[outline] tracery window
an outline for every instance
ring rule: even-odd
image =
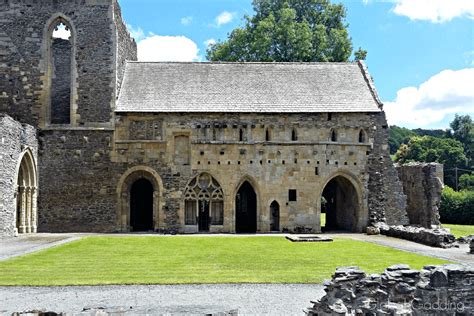
[[[202,173],[194,178],[188,185],[185,191],[185,225],[196,225],[200,221],[204,220],[206,223],[209,219],[212,225],[223,225],[223,213],[224,209],[223,198],[223,192],[219,182],[210,175],[206,173]],[[203,219],[202,216],[206,216],[210,218]]]

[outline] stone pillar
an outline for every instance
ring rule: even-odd
[[[21,186],[19,188],[19,192],[18,197],[20,200],[20,210],[19,233],[26,233],[26,192],[25,187]]]
[[[33,187],[31,190],[31,202],[32,200],[31,209],[31,232],[33,233],[37,233],[37,188]]]
[[[25,232],[27,233],[31,233],[31,217],[32,201],[31,186],[30,188],[29,186],[25,188],[26,204],[25,212],[26,222]]]

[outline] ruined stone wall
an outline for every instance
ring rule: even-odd
[[[224,116],[215,114],[122,114],[118,117],[112,159],[114,166],[118,164],[129,167],[146,166],[156,170],[163,182],[163,191],[160,195],[163,202],[157,227],[176,227],[181,231],[194,232],[197,228],[184,226],[184,206],[183,193],[187,184],[196,175],[206,171],[220,183],[224,192],[224,226],[211,228],[211,231],[234,232],[235,204],[235,195],[241,183],[248,179],[257,192],[257,226],[259,231],[270,231],[269,209],[272,202],[277,201],[280,206],[280,229],[294,230],[301,227],[306,227],[315,232],[320,231],[320,200],[325,184],[338,175],[345,177],[356,187],[359,212],[356,231],[364,231],[368,223],[367,186],[369,179],[367,160],[374,137],[374,116],[370,114],[333,114],[330,121],[326,112],[321,114],[285,115],[228,114]],[[189,140],[189,152],[176,147],[177,140],[187,136]],[[297,189],[297,202],[289,201],[289,189]],[[367,133],[367,141],[360,144],[358,139],[361,128]],[[336,142],[329,141],[332,129],[337,131],[338,138]],[[270,129],[271,141],[266,141],[266,129]],[[176,156],[190,152],[189,160]],[[293,128],[297,133],[297,141],[291,139]],[[239,141],[241,129],[244,140]]]
[[[18,170],[22,153],[28,148],[32,153],[35,161],[37,161],[37,150],[38,146],[36,136],[36,130],[32,127],[28,125],[23,125],[7,115],[0,113],[0,236],[13,236],[16,232],[16,214],[17,210],[16,201]]]
[[[116,91],[123,75],[123,65],[126,58],[135,59],[135,44],[126,31],[116,0],[63,0],[59,1],[53,0],[36,1],[32,0],[9,0],[0,2],[0,112],[5,112],[23,122],[42,127],[46,126],[50,123],[49,116],[51,95],[50,90],[52,78],[50,58],[50,35],[52,26],[59,16],[71,26],[74,60],[74,71],[71,78],[74,87],[73,96],[73,126],[88,126],[112,122],[112,109],[115,103]]]
[[[374,114],[374,124],[375,126],[373,147],[368,158],[368,166],[370,177],[368,185],[369,194],[370,224],[375,225],[378,223],[385,223],[389,225],[401,225],[408,224],[408,219],[406,213],[406,198],[403,192],[402,186],[398,178],[397,172],[389,153],[388,140],[389,135],[387,121],[386,123],[385,113]]]
[[[440,205],[443,185],[442,181],[443,177],[443,165],[435,163],[411,163],[403,165],[397,166],[398,175],[403,186],[403,190],[407,198],[407,212],[409,220],[409,224],[429,228],[440,225],[439,207]]]
[[[410,269],[408,265],[397,265],[388,268],[381,275],[375,274],[368,275],[357,267],[345,267],[337,269],[331,281],[325,283],[327,294],[315,303],[307,312],[308,316],[350,315],[461,315],[474,315],[474,267],[470,266],[451,265],[439,266],[426,266],[420,271]]]
[[[117,48],[116,69],[117,75],[117,91],[116,96],[118,97],[123,79],[125,69],[126,61],[137,61],[137,46],[135,40],[131,37],[129,32],[122,18],[121,10],[117,0],[114,0],[114,17],[116,33]]]

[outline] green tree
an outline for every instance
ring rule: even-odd
[[[459,179],[459,186],[461,190],[467,190],[474,191],[474,173],[470,173],[472,174],[463,174]]]
[[[451,170],[456,167],[462,168],[466,165],[467,159],[462,144],[457,140],[449,138],[439,138],[431,136],[416,136],[411,138],[407,145],[402,145],[395,155],[395,162],[404,163],[412,161],[427,162],[436,162],[444,164],[445,174],[445,183],[453,188],[456,182],[454,174]]]
[[[360,46],[358,50],[354,52],[355,60],[357,61],[361,60],[365,60],[367,56],[367,51],[362,49]]]
[[[333,4],[328,0],[253,0],[253,6],[255,13],[253,17],[245,16],[245,27],[235,29],[229,34],[228,39],[211,46],[207,49],[207,59],[211,61],[245,61],[286,62],[298,61],[309,62],[345,62],[350,58],[352,51],[352,43],[347,30],[348,25],[345,21],[346,9],[342,4]],[[366,52],[359,48],[356,58],[362,59],[366,57]]]
[[[407,144],[411,137],[416,136],[417,134],[411,130],[403,127],[394,126],[390,126],[389,142],[390,152],[391,154],[395,154],[402,144]]]
[[[463,144],[464,149],[467,157],[469,161],[469,166],[473,167],[474,163],[474,123],[469,115],[464,115],[464,116],[455,114],[455,118],[450,125],[452,129],[452,133],[454,138]]]

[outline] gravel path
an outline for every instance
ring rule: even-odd
[[[456,262],[457,263],[469,265],[474,265],[474,255],[469,254],[469,244],[462,244],[457,248],[449,248],[445,249],[432,247],[401,239],[379,235],[375,235],[371,236],[363,234],[348,234],[344,233],[342,234],[336,234],[331,236],[336,237],[346,237],[361,241],[369,242],[402,250],[418,254],[437,258]]]
[[[4,313],[10,315],[14,312],[37,310],[89,315],[91,311],[82,314],[83,310],[104,308],[106,312],[113,314],[128,314],[132,315],[190,314],[201,315],[237,311],[239,315],[260,315],[264,314],[279,315],[304,315],[303,310],[311,305],[310,301],[318,298],[324,295],[323,287],[319,285],[281,284],[238,284],[234,285],[225,284],[221,285],[131,286],[64,287],[0,287],[0,314]]]
[[[27,254],[45,249],[73,241],[79,239],[81,235],[79,234],[32,234],[30,235],[21,235],[17,237],[0,238],[0,261]]]

